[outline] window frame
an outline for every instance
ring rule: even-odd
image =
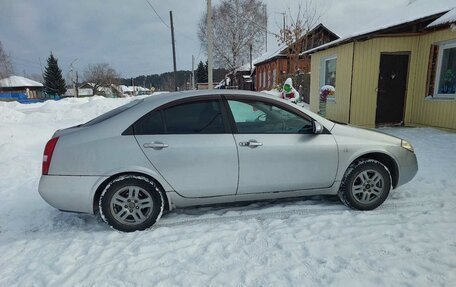
[[[456,40],[451,40],[453,41],[450,41],[439,44],[438,51],[436,70],[434,81],[434,90],[433,97],[431,98],[438,100],[455,100],[456,98],[456,92],[453,94],[440,94],[438,93],[440,82],[441,70],[443,58],[443,53],[445,49],[449,49],[456,48]]]
[[[231,100],[248,103],[251,102],[260,102],[266,104],[272,105],[280,108],[297,116],[309,121],[313,126],[316,119],[314,119],[305,113],[286,104],[272,99],[253,97],[242,95],[223,95],[223,100],[230,124],[231,128],[233,134],[262,134],[275,135],[298,134],[305,135],[314,133],[266,133],[262,132],[250,133],[239,133],[233,114],[229,105],[228,101]],[[331,134],[325,127],[323,134]]]
[[[326,64],[327,62],[332,60],[336,60],[336,82],[337,80],[337,55],[335,54],[321,58],[320,65],[320,90],[325,84],[326,86]],[[333,94],[335,95],[329,96],[327,98],[327,103],[335,103],[336,101],[335,96],[336,98],[336,93]]]
[[[232,134],[231,127],[225,106],[221,96],[217,95],[206,95],[202,96],[198,96],[175,100],[164,104],[148,112],[135,121],[122,135],[162,135],[204,135],[227,134]],[[177,106],[193,103],[202,102],[211,102],[213,101],[218,102],[221,112],[222,116],[222,120],[224,128],[224,132],[222,133],[168,133],[166,126],[166,118],[164,115],[164,110],[170,108]],[[150,134],[138,134],[135,128],[137,124],[146,117],[155,112],[159,112],[161,116],[163,125],[164,131],[163,133]]]

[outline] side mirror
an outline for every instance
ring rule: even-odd
[[[319,122],[315,121],[313,121],[313,133],[315,134],[319,134],[323,133],[324,128],[323,127]]]

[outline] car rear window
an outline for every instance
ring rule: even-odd
[[[94,125],[104,121],[117,115],[131,108],[132,107],[137,105],[143,101],[143,99],[138,99],[140,100],[135,100],[116,108],[97,117],[79,126],[84,127],[86,127]]]

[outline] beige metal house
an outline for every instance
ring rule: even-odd
[[[423,1],[418,0],[402,8],[400,16],[381,23],[375,28],[368,29],[364,32],[345,37],[305,52],[311,54],[311,109],[316,112],[325,107],[326,117],[336,121],[369,127],[391,124],[420,125],[439,127],[456,130],[456,1]],[[320,103],[320,88],[325,85],[335,86],[335,94],[327,98],[326,103]]]

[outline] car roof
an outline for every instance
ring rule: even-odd
[[[190,97],[210,95],[236,95],[251,96],[271,98],[277,98],[265,93],[249,91],[241,90],[219,89],[212,90],[194,90],[178,92],[162,93],[156,95],[152,95],[144,98],[144,102],[147,102],[148,104],[152,104],[157,101],[162,102],[167,101],[171,101],[188,98]]]
[[[198,90],[178,92],[164,93],[143,97],[139,96],[136,100],[137,104],[133,105],[128,109],[114,116],[89,127],[91,129],[96,129],[98,136],[103,137],[117,135],[123,132],[132,124],[141,117],[152,111],[154,109],[160,106],[177,100],[195,97],[200,97],[218,95],[228,95],[245,96],[259,99],[262,98],[272,99],[278,101],[284,102],[290,105],[290,102],[287,101],[266,93],[240,90],[230,90],[223,89],[219,90]],[[303,108],[295,105],[294,108],[298,109],[307,114],[314,119],[318,120],[324,126],[330,131],[335,124]]]

